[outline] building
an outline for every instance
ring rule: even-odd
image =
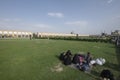
[[[86,35],[74,34],[60,33],[48,33],[42,32],[34,33],[30,32],[18,31],[10,31],[4,30],[0,30],[0,38],[29,38],[34,36],[34,34],[38,37],[75,37],[82,36],[86,37],[87,36],[88,37],[90,35]]]
[[[73,34],[61,33],[39,33],[41,32],[37,33],[37,36],[40,37],[70,37],[83,36],[90,36],[88,35],[83,35],[77,34]]]
[[[116,30],[113,32],[111,32],[112,42],[116,43],[117,46],[120,46],[120,30]]]
[[[18,31],[5,31],[7,30],[3,31],[5,30],[0,30],[0,38],[29,38],[31,34],[32,37],[33,33],[32,32],[28,32]]]
[[[116,30],[113,32],[111,32],[111,35],[114,36],[119,36],[120,34],[120,30]]]

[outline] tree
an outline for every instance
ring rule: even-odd
[[[73,31],[69,34],[74,34],[74,31]]]

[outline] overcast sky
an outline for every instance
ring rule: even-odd
[[[23,31],[40,32],[44,32],[63,33],[69,33],[73,31],[74,33],[83,34],[99,34],[102,32],[110,33],[112,31],[116,30],[120,30],[120,0],[0,0],[0,30],[12,30]]]

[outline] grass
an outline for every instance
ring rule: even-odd
[[[119,60],[120,60],[118,56],[120,56],[120,49],[115,47],[113,44],[105,43],[86,42],[77,41],[73,41],[55,40],[47,40],[43,39],[45,40],[0,40],[0,80],[98,80],[101,71],[106,68],[111,70],[116,78],[118,78],[120,75],[120,64]],[[68,49],[72,51],[73,54],[80,52],[82,52],[86,53],[89,51],[95,57],[93,58],[98,58],[102,57],[106,59],[106,64],[102,66],[97,66],[92,68],[91,74],[88,74],[64,65],[62,63],[61,67],[63,67],[63,71],[60,72],[52,71],[51,68],[55,68],[53,67],[60,63],[59,59],[57,57],[60,53],[68,50]]]

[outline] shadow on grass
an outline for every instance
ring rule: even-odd
[[[119,65],[119,69],[120,67],[120,47],[117,47],[116,45],[116,54]]]
[[[118,66],[118,71],[120,72],[120,45],[118,48],[116,45],[116,54],[119,65]],[[120,80],[120,74],[119,74],[118,78],[115,80]]]
[[[60,60],[59,55],[55,55],[56,58]]]
[[[106,62],[106,64],[104,66],[112,69],[116,71],[119,71],[120,72],[120,47],[115,46],[116,53],[116,57],[118,62],[118,64],[115,64],[110,62]],[[120,74],[119,75],[116,80],[120,80]],[[111,56],[112,56],[112,55],[111,54]],[[113,56],[114,56],[114,55],[113,54]]]
[[[118,68],[120,68],[118,63],[118,65],[113,63],[107,62],[105,62],[107,63],[103,66],[108,67],[114,70],[119,71],[120,69]]]
[[[100,80],[100,76],[99,78],[100,74],[100,73],[94,70],[91,70],[90,74],[88,75],[90,76],[96,80]]]
[[[55,55],[56,58],[63,64],[64,64],[62,60],[60,58],[60,53],[59,55]]]
[[[120,80],[120,74],[116,79],[116,80]]]

